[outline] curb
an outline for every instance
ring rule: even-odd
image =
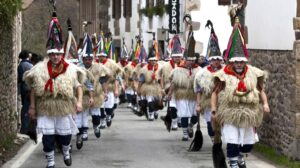
[[[16,155],[2,166],[2,168],[17,168],[21,167],[21,166],[29,157],[34,150],[38,147],[42,140],[42,136],[41,133],[38,137],[37,144],[36,144],[31,140],[29,139],[21,148]]]

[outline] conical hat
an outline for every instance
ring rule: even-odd
[[[221,56],[220,47],[219,49],[218,39],[216,34],[214,30],[212,22],[209,20],[208,19],[206,26],[207,27],[209,27],[210,25],[211,31],[210,36],[209,38],[207,50],[206,57],[209,61],[213,59],[216,59],[223,60],[223,57]]]
[[[175,57],[178,56],[182,57],[183,55],[183,49],[182,49],[180,41],[179,36],[177,33],[176,35],[174,35],[172,39],[170,39],[169,45],[168,47],[171,52],[171,57]]]
[[[58,19],[56,13],[56,11],[54,11],[52,15],[52,18],[50,22],[49,23],[48,28],[48,32],[47,34],[48,38],[46,46],[47,50],[47,54],[55,53],[62,54],[64,53],[63,49],[62,34],[62,30]]]
[[[225,60],[231,62],[239,61],[243,61],[247,62],[248,60],[248,54],[243,36],[241,32],[241,27],[238,16],[235,19],[235,25],[234,25],[232,33],[229,40],[225,56]]]
[[[68,36],[65,41],[64,48],[64,56],[66,60],[69,60],[69,62],[78,63],[78,58],[77,45],[76,41],[72,32],[71,20],[69,18],[67,22],[68,24]]]

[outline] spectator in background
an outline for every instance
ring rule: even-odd
[[[30,94],[30,90],[23,80],[23,75],[26,71],[30,70],[33,66],[31,62],[30,61],[32,55],[29,51],[25,50],[22,50],[19,55],[19,59],[21,59],[21,61],[18,66],[18,85],[21,96],[22,107],[21,112],[21,124],[20,133],[22,134],[26,134],[28,130],[29,121],[29,117],[28,113],[30,102],[29,96]]]
[[[33,66],[37,64],[38,62],[43,61],[44,57],[43,59],[43,56],[40,55],[35,53],[30,54],[32,55],[30,59],[30,61],[33,65]]]
[[[208,62],[204,56],[199,54],[200,53],[195,53],[195,57],[198,58],[196,60],[196,64],[197,64],[202,68],[208,65]]]

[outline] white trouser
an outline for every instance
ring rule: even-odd
[[[224,126],[222,128],[222,137],[225,142],[225,143],[238,144],[242,145],[247,144],[253,144],[259,141],[258,138],[256,131],[254,127],[242,128],[237,127],[231,124],[224,124]]]
[[[42,116],[38,116],[37,121],[37,131],[38,133],[42,133],[44,135],[55,135],[53,134],[62,135],[68,135],[72,134],[75,135],[79,132],[76,125],[75,121],[73,119],[71,114],[68,114],[70,115],[56,117]]]
[[[104,102],[104,108],[113,108],[115,101],[114,93],[111,91],[109,93],[108,91],[107,97],[107,101]]]
[[[197,115],[196,110],[196,101],[186,100],[176,100],[176,104],[177,112],[178,117],[190,117],[195,116]]]
[[[100,108],[98,107],[93,107],[89,109],[90,114],[94,116],[100,116],[101,115],[100,110]],[[102,104],[102,106],[103,106],[103,105]]]
[[[88,127],[88,123],[89,109],[86,110],[76,114],[75,119],[75,123],[76,121],[77,128]]]

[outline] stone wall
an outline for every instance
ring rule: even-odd
[[[297,144],[298,140],[296,135],[297,127],[296,123],[300,113],[296,109],[296,58],[294,52],[292,51],[264,50],[253,50],[249,49],[250,60],[250,64],[251,64],[260,68],[268,71],[269,75],[266,84],[266,91],[269,101],[271,112],[268,116],[265,116],[264,121],[259,129],[260,141],[270,146],[277,151],[283,154],[293,158],[300,157],[297,154]]]
[[[20,32],[21,24],[21,14],[18,14],[15,21],[13,26],[5,25],[5,27],[3,23],[0,23],[0,32],[1,36],[0,43],[0,116],[1,120],[0,125],[0,147],[5,147],[9,142],[10,144],[11,139],[15,137],[17,130],[17,60],[20,49],[21,36]]]

